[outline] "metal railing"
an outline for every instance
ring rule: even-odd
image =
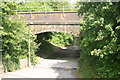
[[[77,11],[78,9],[78,7],[74,6],[43,6],[37,7],[33,7],[29,6],[31,7],[19,7],[15,10],[11,10],[13,11],[20,12],[48,12],[53,11],[55,12],[60,11],[64,11],[62,12],[67,11]]]

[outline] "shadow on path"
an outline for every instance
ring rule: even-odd
[[[77,67],[78,65],[77,60],[79,57],[79,50],[75,50],[74,48],[70,49],[72,48],[63,49],[59,47],[54,47],[55,51],[51,53],[48,52],[40,55],[39,56],[44,58],[43,61],[41,61],[39,65],[38,65],[35,67],[42,68],[40,67],[44,68],[42,67],[46,68],[50,68],[54,70],[57,75],[58,73],[57,78],[78,78],[77,74],[76,76]]]

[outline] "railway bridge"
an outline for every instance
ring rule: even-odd
[[[18,17],[28,23],[28,27],[29,27],[33,34],[37,34],[47,32],[62,32],[70,34],[75,35],[79,34],[79,30],[80,24],[79,26],[80,18],[82,18],[82,16],[79,16],[77,12],[64,12],[60,11],[62,12],[19,12],[18,14],[22,15],[22,17]],[[14,16],[13,17],[14,19]]]

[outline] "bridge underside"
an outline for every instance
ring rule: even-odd
[[[41,25],[36,25],[32,24],[34,25],[29,25],[30,28],[33,34],[37,34],[47,32],[62,32],[70,34],[76,36],[79,34],[79,27],[81,26],[77,25],[64,25],[66,24],[62,25],[64,24],[60,25],[51,25],[53,24],[49,25],[51,24],[47,25],[46,24],[44,25],[45,24]]]

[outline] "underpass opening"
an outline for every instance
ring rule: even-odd
[[[77,61],[79,57],[79,52],[80,52],[79,48],[76,44],[76,41],[77,37],[70,34],[65,33],[61,32],[47,32],[43,33],[35,34],[37,35],[37,39],[36,41],[37,43],[41,43],[40,47],[39,45],[39,49],[36,53],[36,55],[43,59],[41,59],[39,64],[34,67],[37,68],[46,68],[44,69],[48,68],[54,70],[54,71],[57,75],[57,78],[78,78],[77,71],[78,64]],[[63,44],[65,45],[60,45]]]
[[[79,51],[80,51],[78,46],[76,45],[76,41],[77,37],[66,33],[60,32],[47,32],[43,33],[35,34],[37,35],[37,39],[36,42],[41,44],[39,47],[38,51],[36,53],[37,56],[47,59],[55,59],[71,57],[75,57],[75,58],[79,57]]]

